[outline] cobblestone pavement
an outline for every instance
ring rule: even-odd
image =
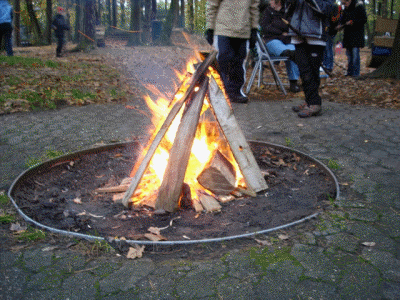
[[[151,254],[153,249],[146,250],[143,259],[130,260],[107,253],[95,256],[85,254],[62,245],[54,249],[47,243],[38,242],[26,248],[9,250],[0,247],[0,299],[400,299],[400,112],[370,107],[358,107],[333,103],[324,103],[322,116],[301,120],[290,109],[298,100],[281,102],[250,102],[246,104],[233,104],[234,112],[247,138],[285,145],[303,151],[333,167],[341,187],[341,198],[331,202],[330,209],[308,224],[295,227],[284,232],[290,237],[282,241],[273,234],[265,237],[269,244],[262,246],[251,240],[214,247],[223,250],[223,255],[212,251],[214,246],[202,245],[187,252],[180,249],[170,250],[183,254],[170,257],[167,253]],[[24,169],[27,159],[40,156],[47,150],[75,151],[102,142],[122,141],[145,135],[149,120],[136,110],[126,109],[124,105],[112,104],[70,107],[54,111],[26,113],[0,116],[1,189],[7,189],[14,178]],[[132,77],[141,75],[130,69]],[[195,256],[202,251],[209,254]]]

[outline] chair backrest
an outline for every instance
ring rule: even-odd
[[[267,60],[271,62],[280,61],[284,61],[288,60],[288,57],[275,56],[271,56],[268,51],[266,47],[265,43],[262,38],[259,32],[257,34],[257,40],[256,44],[257,52],[259,56],[262,60]]]

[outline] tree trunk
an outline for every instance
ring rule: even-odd
[[[179,23],[180,27],[184,28],[185,26],[185,0],[181,0],[180,9],[180,14]]]
[[[400,79],[400,21],[398,21],[391,55],[387,58],[379,68],[368,74],[364,76],[360,77],[360,79],[371,78],[389,78]]]
[[[120,3],[121,15],[120,20],[120,24],[122,25],[120,25],[122,29],[126,29],[126,22],[125,5],[125,0],[121,0]]]
[[[171,37],[173,26],[175,22],[175,18],[177,9],[176,4],[177,4],[177,0],[171,0],[171,5],[167,13],[166,19],[162,30],[161,39],[161,43],[165,45],[170,45],[171,43]]]
[[[189,32],[192,33],[193,33],[194,29],[194,1],[192,0],[188,0],[188,24]]]
[[[95,44],[95,31],[96,19],[95,15],[96,11],[95,6],[95,0],[85,0],[84,11],[84,28],[85,40],[87,44],[94,46]]]
[[[51,32],[52,14],[52,0],[46,0],[46,36],[47,44],[50,45],[51,45],[52,40],[51,36],[52,32]]]
[[[33,26],[34,31],[37,45],[38,44],[41,44],[43,39],[42,32],[40,25],[37,18],[35,14],[33,5],[32,0],[25,0],[29,17]]]
[[[75,26],[74,39],[75,43],[79,43],[82,39],[82,37],[80,33],[78,32],[82,31],[82,16],[82,4],[81,0],[75,0]]]
[[[151,25],[151,17],[152,13],[151,8],[151,0],[144,0],[144,8],[145,6],[144,14],[142,30],[142,42],[147,43],[151,41],[151,35],[150,31]]]
[[[152,21],[156,19],[157,17],[157,1],[155,0],[151,0],[152,4],[152,10],[151,19]]]
[[[383,18],[387,18],[388,14],[388,9],[387,0],[381,0],[382,5],[381,8],[381,15]]]
[[[14,5],[15,11],[18,12],[14,14],[14,27],[15,31],[14,32],[16,45],[19,47],[21,46],[20,26],[20,13],[21,9],[20,4],[20,0],[15,0]]]
[[[112,0],[112,23],[111,21],[112,26],[117,27],[117,7],[116,0]]]
[[[107,25],[110,26],[111,26],[111,4],[110,0],[106,0],[106,4],[107,18]]]
[[[135,32],[131,33],[128,41],[127,46],[133,46],[140,45],[141,43],[141,31],[140,33],[141,25],[141,13],[140,9],[141,5],[140,4],[141,0],[131,0],[131,17],[130,30]]]

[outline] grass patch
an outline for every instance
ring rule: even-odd
[[[294,264],[292,265],[301,266],[301,264],[295,257],[290,254],[291,250],[292,249],[288,247],[284,247],[281,249],[277,249],[272,252],[267,248],[263,249],[261,253],[257,253],[255,248],[250,249],[250,258],[254,259],[254,263],[260,266],[264,269],[268,268],[271,264],[275,264],[284,261],[290,261]]]
[[[38,157],[29,157],[25,163],[26,168],[30,168],[35,166],[45,161],[50,160],[56,158],[65,154],[63,151],[53,150],[46,150],[46,151],[42,156]]]
[[[28,227],[28,229],[18,234],[16,238],[21,241],[31,241],[29,242],[41,240],[45,238],[46,236],[45,232],[36,228]]]
[[[328,167],[333,170],[337,170],[340,169],[340,166],[338,162],[332,159],[329,159],[328,163]]]

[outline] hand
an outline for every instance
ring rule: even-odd
[[[250,44],[250,49],[253,49],[255,47],[257,39],[257,34],[258,30],[254,28],[252,30],[251,28]]]
[[[213,45],[214,30],[212,29],[207,29],[205,33],[205,37],[209,44],[212,45]]]

